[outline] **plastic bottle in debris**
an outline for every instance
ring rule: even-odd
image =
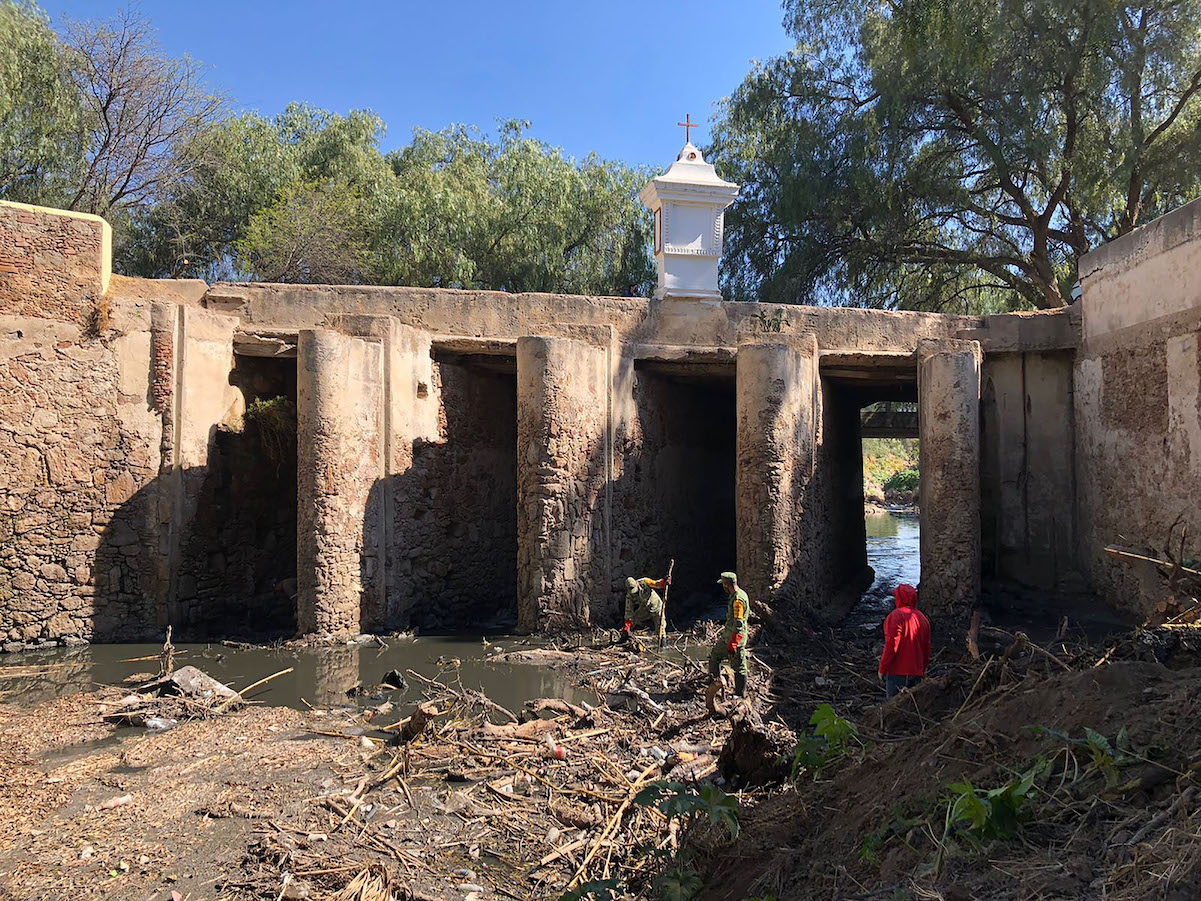
[[[567,749],[563,746],[556,743],[548,731],[544,736],[549,754],[556,759],[561,760],[565,760],[568,755]]]

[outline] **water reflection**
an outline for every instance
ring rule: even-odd
[[[250,696],[263,703],[301,708],[306,703],[320,707],[357,702],[345,693],[350,687],[376,685],[389,670],[414,670],[427,678],[482,691],[497,703],[515,711],[528,699],[549,696],[578,701],[580,691],[563,672],[527,665],[502,666],[488,662],[497,650],[528,646],[523,639],[499,637],[488,648],[478,639],[423,637],[386,639],[387,648],[370,645],[312,648],[236,648],[219,645],[186,644],[177,646],[176,665],[192,664],[237,689],[291,666],[295,670],[253,691]],[[158,672],[158,644],[110,644],[14,653],[0,656],[0,700],[33,704],[103,685],[119,684],[135,674]],[[389,693],[391,700],[410,702],[420,698],[424,685],[408,676],[409,691]]]

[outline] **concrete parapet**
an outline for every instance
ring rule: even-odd
[[[980,378],[982,355],[979,342],[967,340],[934,340],[921,342],[917,349],[920,441],[920,506],[922,517],[920,543],[923,606],[938,612],[974,602],[980,593],[981,573],[980,492]]]
[[[803,603],[812,601],[812,543],[807,540],[807,532],[818,527],[808,515],[806,491],[813,473],[815,451],[817,344],[812,334],[793,343],[744,343],[738,348],[736,368],[737,466],[736,471],[737,558],[739,578],[753,601]]]
[[[531,336],[517,339],[518,475],[518,625],[524,632],[589,622],[594,604],[603,604],[609,586],[608,513],[610,347],[578,339]]]
[[[300,331],[298,338],[298,548],[297,552],[298,628],[302,634],[336,635],[360,632],[363,610],[379,609],[373,593],[379,590],[380,516],[372,501],[373,491],[383,472],[381,431],[383,403],[382,345],[319,328]]]

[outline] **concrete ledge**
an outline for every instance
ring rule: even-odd
[[[1109,277],[1133,268],[1146,259],[1162,253],[1201,236],[1201,198],[1188,203],[1082,256],[1079,261],[1080,280]]]

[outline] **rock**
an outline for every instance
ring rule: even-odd
[[[188,665],[175,670],[167,681],[175,686],[179,693],[193,698],[208,699],[216,696],[231,698],[235,696],[236,692],[195,667]]]

